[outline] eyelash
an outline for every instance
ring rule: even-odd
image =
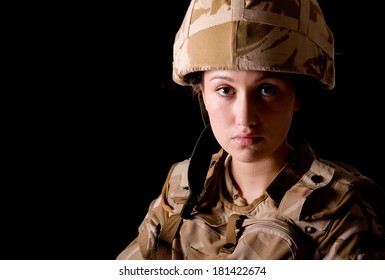
[[[277,92],[277,87],[273,85],[269,84],[265,84],[257,88],[256,92],[258,96],[265,97],[269,97],[273,95]],[[232,92],[234,92],[234,91],[231,87],[225,86],[217,89],[218,94],[223,98],[234,95]],[[266,90],[269,90],[269,93],[262,93]],[[231,93],[223,93],[225,90]]]

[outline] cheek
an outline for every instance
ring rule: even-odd
[[[281,113],[277,115],[283,115],[287,117],[292,115],[293,113],[301,109],[301,102],[295,98],[294,93],[293,96],[289,98],[287,98],[278,103],[276,108],[275,108],[277,112],[281,112]]]
[[[208,114],[211,125],[213,129],[213,130],[217,130],[217,135],[222,133],[230,126],[234,123],[234,116],[230,107],[226,106],[217,100],[213,100],[215,99],[209,97],[205,99],[205,107]]]
[[[231,111],[231,107],[227,106],[223,103],[221,103],[218,99],[210,97],[209,97],[205,99],[205,108],[209,115],[211,120],[216,120],[219,122],[227,122],[225,121],[231,119],[232,114]]]
[[[214,125],[214,124],[218,125],[218,121],[220,124],[220,120],[224,121],[220,110],[218,110],[217,106],[214,105],[210,103],[206,104],[208,105],[205,105],[206,110],[208,113],[210,120],[211,124]]]

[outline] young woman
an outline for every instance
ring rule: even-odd
[[[297,145],[289,141],[294,116],[306,105],[306,98],[315,95],[316,87],[331,90],[334,86],[334,40],[316,0],[286,1],[258,0],[192,0],[175,40],[173,78],[179,85],[190,85],[200,101],[206,127],[193,152],[192,157],[172,166],[160,196],[153,201],[140,227],[138,236],[117,258],[122,259],[385,259],[384,204],[375,202],[383,195],[383,189],[349,165],[318,158],[309,145]]]

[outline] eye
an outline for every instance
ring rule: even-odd
[[[217,89],[218,94],[224,97],[229,96],[235,95],[234,94],[234,90],[230,87],[221,87]]]
[[[260,92],[261,96],[273,96],[277,91],[277,87],[270,84],[266,84],[264,85],[260,88]]]

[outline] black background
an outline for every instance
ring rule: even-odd
[[[88,5],[71,4],[48,6],[15,7],[8,43],[10,47],[7,59],[10,63],[4,77],[3,98],[3,165],[1,194],[0,259],[114,259],[134,237],[149,204],[159,193],[171,163],[189,157],[202,125],[197,105],[191,99],[188,89],[176,86],[171,80],[172,45],[189,0],[169,0],[138,3],[125,2],[120,4],[92,3]],[[308,129],[312,145],[320,156],[350,163],[383,186],[385,182],[384,169],[383,103],[383,54],[380,50],[381,25],[375,23],[381,20],[373,6],[347,6],[351,2],[319,0],[336,40],[336,87],[320,105],[318,109],[322,114]]]

